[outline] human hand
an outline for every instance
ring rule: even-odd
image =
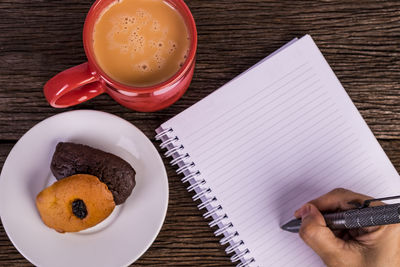
[[[326,265],[330,267],[343,266],[359,267],[380,266],[388,267],[393,266],[400,266],[400,224],[396,224],[362,228],[358,229],[333,231],[328,228],[320,211],[329,212],[352,209],[355,207],[347,203],[351,201],[356,201],[361,204],[367,199],[371,199],[371,197],[356,193],[342,188],[338,188],[318,198],[307,203],[295,212],[295,217],[303,219],[299,233],[304,242],[314,250],[319,255]],[[370,206],[385,205],[381,202],[372,202]]]

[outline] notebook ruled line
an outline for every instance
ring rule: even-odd
[[[239,147],[246,148],[241,150],[241,155],[246,155],[247,152],[257,146],[257,149],[253,151],[256,153],[260,150],[267,145],[269,145],[276,141],[280,139],[280,137],[282,141],[286,135],[290,134],[290,132],[295,133],[297,129],[297,123],[302,121],[301,114],[296,114],[296,116],[289,119],[284,124],[277,122],[269,126],[268,129],[261,128],[258,130],[252,132],[251,138],[243,138],[240,136],[235,138],[233,141],[226,145],[226,150],[223,151],[229,158],[233,156]],[[219,157],[219,153],[215,151],[212,156],[203,160],[199,156],[199,162],[202,162],[202,164],[207,164],[212,171],[216,169],[212,167],[216,164],[219,164],[219,161],[227,157]],[[320,110],[318,116],[333,107],[332,105],[327,105],[324,110]],[[294,126],[289,133],[289,131],[285,132],[285,128]],[[299,112],[295,111],[285,117],[289,117]],[[325,102],[315,107],[317,110]],[[303,114],[305,115],[307,114],[312,111],[307,111]],[[308,122],[304,122],[306,126]],[[310,130],[314,127],[310,126]],[[245,158],[246,161],[250,158]]]
[[[243,101],[242,104],[246,103],[251,100],[255,98],[260,94],[264,92],[266,88],[272,87],[272,86],[286,78],[290,75],[294,73],[303,67],[307,65],[307,63],[303,63],[293,70],[282,77],[276,80],[276,81],[260,90]],[[229,114],[237,107],[235,107],[231,109],[226,111],[211,121],[210,120],[209,125],[211,125],[221,119],[227,114]],[[187,140],[189,141],[192,139],[197,138],[200,133],[197,131],[193,131],[187,135]],[[280,87],[269,93],[269,95],[274,93],[278,91]],[[305,72],[307,72],[311,70],[311,68],[307,68]],[[299,76],[303,75],[303,73],[302,72]]]
[[[349,178],[344,184],[350,188],[350,189],[352,188],[359,182],[363,182],[364,178],[371,177],[375,177],[373,178],[379,177],[379,174],[375,172],[377,171],[375,169],[371,169],[373,170],[367,175],[362,176],[364,177],[360,177],[359,181],[358,181],[355,183],[351,183],[349,180]],[[370,191],[367,190],[367,189],[369,185],[367,184],[360,186],[361,190],[361,193],[362,191],[364,195],[365,194]],[[366,169],[373,168],[373,164],[366,166]],[[376,189],[379,183],[378,182],[375,186],[374,184],[375,189]],[[354,178],[354,175],[353,177],[350,178]]]
[[[246,236],[249,238],[253,238],[251,237],[258,234],[256,233],[260,231],[255,227],[255,223],[256,225],[258,221],[263,221],[261,216],[261,219],[259,215],[258,217],[254,217],[252,218],[254,222],[253,224],[247,225],[248,229],[254,229],[253,233]],[[278,235],[280,230],[275,227],[263,227],[259,227],[265,229],[271,229],[270,232],[275,232],[274,235],[269,235],[272,239],[275,235]],[[368,165],[365,169],[362,169],[352,176],[351,178],[355,177],[364,171],[367,170],[372,167],[372,165]],[[292,203],[296,201],[291,201],[289,202],[287,198],[286,201],[282,201],[279,203],[283,206],[287,206],[286,204]],[[260,240],[259,235],[256,239],[252,239],[253,244],[257,245],[259,243],[255,242]],[[303,192],[308,194],[309,195],[313,195],[319,190],[315,190],[308,192]],[[293,214],[295,210],[296,209],[301,207],[299,206],[297,207],[292,207],[290,210]],[[342,177],[336,181],[341,182],[346,179],[345,177]],[[371,172],[366,175],[358,178],[362,179],[367,176],[371,175]],[[277,223],[273,221],[267,224],[275,224]],[[306,201],[303,202],[298,205],[302,205],[306,203]],[[301,196],[297,196],[296,199],[303,197]],[[272,209],[269,213],[273,214]],[[241,223],[238,220],[237,224]],[[268,209],[268,206],[264,208]],[[266,222],[269,220],[263,220]],[[307,200],[310,201],[311,199]],[[268,232],[264,233],[267,234]],[[277,208],[274,209],[277,210]]]
[[[243,138],[244,134],[237,136],[231,135],[234,139],[229,143],[224,145],[228,148],[223,153],[229,155],[230,151],[234,151],[235,147],[240,146],[244,146],[251,142],[256,140],[262,144],[266,140],[272,137],[277,134],[283,136],[285,128],[295,124],[298,120],[303,119],[301,115],[307,115],[314,110],[307,109],[301,114],[296,114],[299,110],[295,110],[290,113],[285,115],[284,119],[285,124],[278,121],[270,125],[267,130],[265,127],[260,127],[257,129],[250,129],[244,133],[250,138]],[[204,159],[201,155],[197,158],[202,162],[210,166],[214,165],[214,157],[218,157],[218,153],[214,153],[209,157]],[[327,110],[332,107],[333,103],[332,104],[325,106],[326,107],[318,112],[323,114]],[[315,106],[314,105],[314,109],[319,108],[329,100],[325,100],[325,102],[322,102]],[[274,120],[274,116],[271,118],[265,118],[266,123]],[[312,104],[310,102],[304,105]],[[279,128],[274,127],[279,125]],[[239,140],[244,140],[240,143]],[[295,118],[291,116],[296,115]],[[258,138],[262,136],[262,139]],[[297,129],[293,129],[293,131]]]
[[[282,127],[284,128],[286,126],[283,126],[266,135],[264,131],[265,138],[264,136],[262,140],[257,140],[258,135],[244,142],[239,145],[238,143],[230,149],[225,153],[229,156],[221,157],[213,162],[208,163],[198,160],[203,164],[209,164],[210,168],[210,172],[217,172],[224,171],[228,166],[222,164],[222,167],[217,168],[213,168],[213,166],[217,166],[223,161],[229,161],[233,163],[238,161],[238,165],[235,166],[236,168],[244,164],[263,151],[268,147],[268,152],[273,153],[280,148],[278,145],[283,142],[290,137],[292,138],[289,140],[295,140],[294,135],[299,128],[307,124],[306,122],[302,125],[298,125],[294,124],[297,118],[296,118],[291,121],[287,123],[289,124],[296,125],[295,127],[281,136],[277,134],[282,131]],[[324,130],[322,126],[328,126],[328,122],[332,124],[341,118],[339,116],[331,121],[322,122],[328,118],[325,116],[319,120],[320,124],[315,123],[307,128],[306,128],[299,134],[307,133],[310,135],[314,135],[319,133],[319,131]],[[245,159],[236,158],[231,155],[234,155],[234,151],[240,151],[241,155],[246,155]],[[238,147],[246,147],[242,150],[238,150],[237,146]],[[337,125],[339,128],[342,124]],[[323,114],[322,112],[319,114]],[[300,120],[297,122],[301,122]]]
[[[357,180],[354,184],[353,182],[352,187],[356,186],[360,183],[364,181],[361,179]],[[370,164],[371,168],[374,164],[372,161]]]
[[[278,237],[281,233],[280,230],[276,230],[276,228],[272,226],[273,222],[263,226],[259,225],[259,228],[256,228],[249,226],[249,229],[254,229],[253,234],[258,232],[256,231],[258,231],[259,233],[255,239],[251,239],[251,236],[248,236],[248,239],[251,240],[252,244],[256,246],[262,245],[263,243],[263,236],[268,236],[272,239],[276,239],[277,240],[275,243],[269,244],[269,248],[265,248],[264,253],[266,257],[268,257],[276,251],[278,251],[288,244],[284,240],[291,239],[291,235],[287,236],[283,239],[278,240],[278,239],[274,237]],[[266,229],[270,229],[270,230],[262,232],[263,231],[260,232],[260,228]],[[269,234],[272,233],[273,231],[273,234]]]
[[[291,213],[293,216],[294,211],[302,205],[306,203],[307,201],[311,201],[313,199],[309,199],[306,201],[299,203],[296,201],[305,197],[305,195],[315,195],[315,193],[320,189],[315,189],[315,190],[303,192],[302,194],[298,195],[297,194],[295,198],[284,198],[280,203],[283,207],[287,206],[287,204],[293,203],[297,203],[300,205],[298,206],[294,206],[288,209]],[[371,166],[373,165],[368,165],[364,168],[361,168],[357,173],[351,176],[351,178],[355,177],[361,173],[373,167]],[[257,222],[257,218],[259,222],[262,218],[257,217],[252,218],[254,219],[255,223],[251,225],[249,225],[249,229],[254,227]],[[274,214],[273,212],[281,209],[279,208],[281,207],[275,207],[274,209],[270,209],[268,213]],[[346,177],[342,177],[336,180],[338,182],[342,182],[346,180]],[[371,172],[368,173],[368,174],[358,178],[361,179],[370,175],[371,175]],[[317,185],[318,183],[322,183],[325,181],[322,179],[314,183]],[[276,228],[272,227],[268,227],[272,231],[276,231]],[[257,230],[256,229],[253,234],[257,234]],[[253,235],[247,235],[250,239]],[[286,210],[281,213],[288,213]],[[271,222],[271,224],[275,224],[277,222]],[[264,207],[268,209],[270,207]],[[239,221],[236,223],[240,223]],[[252,240],[255,241],[257,240]]]
[[[268,152],[271,153],[275,151],[281,147],[279,147],[272,149],[275,144],[279,141],[285,140],[286,136],[295,132],[300,126],[296,127],[282,136],[277,135],[275,139],[271,139],[275,133],[281,132],[283,127],[284,128],[293,123],[293,121],[289,121],[287,125],[280,128],[276,130],[269,135],[266,136],[261,140],[256,139],[257,136],[252,139],[247,140],[245,143],[241,144],[241,146],[245,146],[251,142],[256,143],[252,146],[249,146],[245,151],[241,151],[241,155],[247,155],[246,152],[254,152],[247,156],[245,160],[241,160],[239,159],[230,161],[233,162],[240,161],[241,165],[242,164],[252,159],[254,155],[264,150],[268,147]],[[303,134],[317,126],[321,126],[316,130],[308,134],[313,135],[319,132],[325,124],[318,125],[318,123],[322,123],[322,121],[326,119],[334,113],[332,112],[315,123],[311,126],[303,130],[299,135]],[[231,157],[225,158],[226,157],[218,159],[214,164],[208,163],[210,172],[214,173],[218,171],[222,171],[229,166],[225,166],[222,168],[210,168],[213,166],[221,162],[221,160],[229,160]],[[327,123],[332,124],[342,117],[338,117]],[[228,155],[233,151],[227,152]],[[258,147],[258,149],[254,150],[255,147]],[[323,115],[323,112],[318,113]],[[336,126],[339,127],[344,124]],[[236,167],[240,166],[239,163]],[[265,142],[266,140],[271,142]],[[202,164],[206,164],[204,161]],[[296,140],[292,138],[291,140]],[[258,142],[253,142],[256,140]]]
[[[258,220],[256,221],[255,218],[253,218],[255,222],[252,224],[247,226],[248,229],[253,229],[252,233],[247,235],[247,238],[251,240],[253,245],[260,245],[263,243],[262,236],[264,235],[268,235],[272,239],[277,236],[280,235],[280,229],[272,226],[277,223],[275,221],[267,223],[269,224],[262,225],[258,225],[260,227],[255,227],[255,224],[257,224],[257,222],[258,221],[263,221],[267,222],[269,220],[263,220],[263,218],[258,218]],[[293,214],[295,209],[300,208],[298,207],[293,207],[291,211],[292,211]],[[261,227],[263,229],[271,229],[267,231],[260,231]],[[360,178],[361,179],[370,175],[370,173]],[[288,203],[281,202],[283,206]],[[279,251],[280,247],[274,247]],[[257,236],[256,238],[252,239],[253,236]],[[283,243],[282,240],[278,243]],[[305,202],[304,203],[300,203],[300,205],[304,204]],[[272,234],[268,234],[272,232],[274,233]],[[272,247],[275,244],[271,244]],[[357,176],[360,172],[356,174]],[[313,194],[311,193],[309,192],[309,194]],[[268,207],[265,208],[268,209]],[[262,233],[262,235],[259,234]]]
[[[349,159],[346,157],[348,157],[354,153],[356,151],[351,151],[348,153],[338,161],[336,163],[340,163],[345,160],[355,165],[355,167],[359,165],[358,164],[354,164],[353,161],[355,158],[359,159],[359,164],[363,163],[362,159],[363,160],[366,160],[366,158],[357,158],[363,154],[361,152]],[[240,191],[246,192],[247,186],[244,187],[240,188],[239,188],[235,191],[231,191],[231,194],[227,195],[225,195],[226,199],[228,199],[233,196],[239,196],[237,193]],[[328,170],[328,169],[332,167],[331,165],[327,165],[325,168],[321,168],[318,172],[313,175],[307,177],[309,180],[318,176],[323,172]],[[346,166],[344,165],[340,166],[340,168],[334,169],[333,169],[331,173],[338,171]],[[315,169],[307,169],[307,171],[302,173],[302,177],[303,176],[310,172],[314,170]],[[336,155],[333,152],[329,157],[325,158],[325,160],[329,160]],[[345,150],[350,148],[351,147],[347,146]],[[288,194],[289,196],[292,191],[289,191]],[[286,176],[282,178],[283,179],[287,178],[286,177]],[[296,188],[292,189],[295,190],[295,189]],[[316,164],[318,163],[317,161]],[[323,178],[325,177],[320,177]]]
[[[284,241],[291,240],[293,240],[293,236],[287,235],[286,236],[279,239],[274,238],[281,234],[280,232],[276,231],[275,230],[274,235],[270,235],[271,239],[276,240],[272,243],[268,244],[269,245],[268,247],[264,249],[265,257],[270,257],[278,251],[284,247],[288,245],[288,243]],[[252,241],[254,245],[258,245],[262,244],[262,236],[258,236],[258,238],[257,239],[253,239]],[[265,234],[269,234],[267,231],[266,233],[262,233]],[[258,241],[261,240],[261,242],[256,242],[254,241]],[[264,227],[268,227],[267,225]]]
[[[271,165],[272,162],[276,161],[280,164],[281,164],[285,161],[279,157],[291,150],[294,150],[295,148],[308,141],[310,143],[306,143],[306,145],[311,144],[313,141],[308,138],[310,137],[306,136],[301,136],[303,137],[299,140],[294,139],[291,141],[296,141],[294,145],[293,146],[289,146],[284,150],[279,150],[279,154],[274,154],[274,158],[268,162],[269,166],[269,168],[273,169],[277,167],[277,165]],[[263,151],[265,152],[257,157],[258,161],[258,162],[266,160],[264,159],[269,156],[269,151]],[[250,165],[247,167],[252,169],[251,170],[252,174],[256,173],[259,169],[266,168],[268,165],[267,165],[262,164],[264,165],[262,165],[256,169],[252,168],[254,167]],[[242,169],[242,171],[238,173],[235,173],[229,176],[236,176],[240,174],[242,175],[242,172],[247,170],[246,169]],[[220,183],[224,183],[226,182],[219,178],[216,182],[216,186]],[[344,133],[347,129],[347,128],[341,131],[340,134]],[[245,180],[249,176],[242,176]],[[325,143],[329,141],[332,140],[330,139],[327,141],[325,141]],[[321,130],[325,130],[327,129],[321,128]],[[331,138],[336,138],[338,135],[333,137]],[[318,132],[317,130],[314,134]]]
[[[293,253],[290,259],[285,259],[284,262],[285,262],[284,266],[289,267],[287,266],[292,266],[291,264],[295,259],[296,261],[297,262],[303,262],[301,263],[305,265],[303,266],[310,266],[306,264],[310,261],[309,257],[308,255],[304,255],[304,253],[302,253],[302,250],[297,250],[291,250],[292,254]],[[275,260],[275,258],[279,259],[277,261],[273,261],[275,264],[283,260],[278,257],[275,257],[275,255],[272,256]],[[285,241],[289,239],[293,239],[293,237],[287,237],[286,236]],[[264,258],[265,258],[269,257],[266,255],[264,256],[263,254]],[[315,260],[316,259],[312,259],[310,260]],[[308,258],[308,262],[307,260]],[[277,266],[279,266],[278,264]]]
[[[307,195],[312,196],[320,189],[316,187],[319,186],[326,182],[325,179],[327,179],[331,176],[329,175],[320,176],[318,173],[318,175],[314,175],[306,178],[311,180],[315,178],[319,178],[318,181],[313,182],[313,184],[312,184],[316,189],[312,191],[309,191],[298,194],[294,197],[289,198],[291,197],[283,198],[281,201],[282,205],[284,205],[292,203],[299,199],[304,197]],[[351,163],[354,164],[354,170],[355,168],[361,166],[361,170],[365,170],[364,166],[362,166],[363,162],[359,161],[357,162],[359,163]],[[294,188],[287,192],[288,196],[296,190],[295,188]],[[334,169],[330,172],[333,173],[339,174],[338,169]],[[342,182],[346,180],[342,180],[338,179],[340,180],[336,180],[336,182]],[[287,213],[287,211],[283,211],[282,214]],[[293,212],[292,207],[289,211]],[[331,184],[327,184],[328,188]],[[312,199],[308,199],[309,202]],[[348,170],[344,170],[345,172]],[[364,160],[366,159],[365,157]],[[281,216],[284,217],[286,216]]]
[[[236,121],[235,120],[235,125],[240,125],[244,128],[249,126],[250,124],[255,122],[259,122],[259,120],[258,119],[268,112],[274,110],[274,108],[278,107],[281,103],[276,103],[276,105],[272,106],[268,106],[268,109],[264,110],[263,109],[263,107],[265,107],[269,104],[273,103],[276,100],[272,100],[272,101],[263,104],[263,106],[261,107],[253,113],[248,112],[247,116]],[[203,135],[202,137],[190,143],[197,148],[200,148],[205,147],[206,144],[209,144],[210,140],[211,140],[215,141],[212,143],[218,143],[218,136],[224,132],[228,131],[232,131],[232,136],[235,132],[230,128],[224,128],[223,131],[215,131],[215,127],[212,131],[206,131],[208,134]],[[258,117],[254,117],[254,113],[258,111],[263,110],[263,113],[259,114],[259,116]],[[303,100],[308,96],[312,94],[314,92],[309,92],[309,94],[300,99],[296,100],[299,102]],[[308,85],[310,87],[319,82],[318,81],[318,80]],[[302,91],[298,89],[298,93],[292,97],[296,97],[296,95],[302,93]],[[206,141],[205,139],[201,144],[195,144],[202,140],[206,138],[207,137]],[[251,121],[245,121],[250,118],[251,116],[252,120]],[[240,124],[244,121],[247,123],[242,125]],[[309,80],[309,77],[308,79],[303,81],[305,82]],[[229,137],[231,136],[227,136],[225,139]],[[202,129],[206,129],[208,128],[204,128]],[[292,104],[295,105],[296,103]]]
[[[267,196],[262,194],[256,194],[260,191],[265,191],[265,184],[269,182],[271,182],[267,179],[261,181],[261,183],[256,185],[255,184],[251,185],[255,188],[253,191],[256,196],[250,199],[253,201],[259,203],[263,203],[263,201],[269,198],[272,198],[275,194],[279,194],[280,192],[281,191],[277,190]],[[282,178],[279,178],[278,181],[274,181],[269,188],[269,190],[275,190],[276,188],[277,187],[282,186],[287,184],[287,182],[284,182],[286,177]],[[318,154],[316,157],[314,157],[308,161],[304,164],[298,167],[299,168],[294,170],[296,171],[304,167],[309,163],[316,158],[317,158],[322,155],[322,153],[328,150],[329,149],[326,149]],[[265,173],[261,173],[261,174],[253,177],[254,181],[262,177],[266,177],[268,175]],[[251,212],[253,209],[257,208],[257,206],[253,206],[253,207],[243,212],[243,216],[246,216],[246,214]],[[243,199],[242,202],[243,204],[247,204],[246,203]],[[334,145],[329,148],[336,146],[337,142]],[[293,171],[289,174],[293,174],[294,171]],[[244,190],[241,191],[244,192]]]
[[[320,173],[323,171],[326,171],[326,168],[325,170],[321,170],[320,172],[313,175],[307,178],[310,180],[317,177],[320,179],[312,184],[316,187],[316,186],[324,182],[324,179],[328,178],[334,173],[340,174],[340,172],[338,172],[338,169],[333,169],[330,173],[321,175]],[[272,191],[272,193],[267,195],[269,196],[268,197],[273,199],[273,197],[277,194],[281,193],[280,190],[274,191],[279,184],[282,187],[286,186],[287,183],[281,184],[276,181],[273,181],[273,183],[268,189],[268,191]],[[301,196],[301,193],[293,197],[291,193],[294,193],[297,189],[298,188],[294,187],[285,194],[288,196],[288,199],[296,199],[296,198]],[[358,163],[354,163],[350,162],[354,165],[354,169],[355,168],[364,163],[363,161],[359,161]],[[343,170],[344,172],[342,173],[345,173],[349,170],[345,169]],[[286,176],[281,179],[283,180],[288,177],[286,177]],[[259,188],[262,186],[257,186],[255,187]],[[259,201],[262,203],[263,199]],[[233,215],[236,213],[234,212],[231,214]],[[312,168],[308,170],[312,171]],[[285,204],[287,203],[283,203],[281,204]],[[253,192],[256,193],[258,192]]]
[[[256,176],[258,170],[262,170],[267,167],[265,166],[267,165],[263,164],[256,169],[252,168],[254,167],[250,167],[247,169],[251,169],[251,174],[247,174],[247,176],[243,176],[243,177],[248,178],[252,177],[253,178],[257,178],[261,176]],[[268,169],[270,170],[270,171],[266,173],[261,173],[265,176],[268,174],[270,174],[270,172],[276,170],[279,165],[283,164],[286,160],[280,160],[282,161],[278,161],[278,163],[274,165],[270,165]],[[238,176],[238,175],[243,173],[243,169],[241,172],[232,174],[228,176],[228,174],[225,174],[225,178],[226,176],[229,180],[229,177],[233,177]],[[242,190],[248,185],[241,185],[241,183],[238,183],[237,186],[238,187],[242,188]],[[267,163],[270,164],[272,163],[270,162],[276,161],[280,158],[278,158],[279,155],[276,156],[278,157],[273,157],[275,158]],[[260,160],[264,159],[266,157],[265,155],[261,158],[260,156]],[[303,141],[309,140],[307,139],[303,139]],[[295,146],[299,146],[297,142]],[[218,186],[218,183],[216,183],[216,186]],[[233,187],[230,191],[232,191]],[[289,149],[286,150],[290,150],[290,147]]]
[[[310,260],[306,260],[311,257],[306,254],[300,249],[291,249],[291,256],[290,258],[297,261],[302,263],[302,266],[310,266],[306,264],[310,262]],[[286,267],[295,266],[297,265],[291,265],[292,260],[288,259],[283,259],[279,257],[276,257],[276,255],[269,255],[270,258],[266,258],[266,256],[262,255],[261,261],[264,259],[268,259],[269,262],[270,260],[273,266],[284,266]],[[284,264],[280,265],[279,262],[282,262],[283,260]],[[289,239],[289,237],[288,239],[286,236],[285,241]],[[312,260],[316,260],[312,258],[310,259]],[[290,239],[293,240],[292,236]]]
[[[370,194],[374,189],[375,191],[375,187],[380,188],[381,186],[381,185],[385,184],[385,181],[384,181],[379,178],[382,178],[382,175],[378,175],[380,176],[376,176],[376,179],[381,182],[377,185],[365,192],[366,195],[370,195]],[[374,197],[378,198],[382,196],[384,196],[384,194],[387,190],[387,189],[386,185],[383,190],[377,192]]]
[[[311,258],[300,250],[297,250],[293,251],[292,249],[293,253],[293,254],[289,260],[276,257],[272,258],[274,259],[277,258],[276,262],[275,259],[273,262],[275,266],[276,263],[276,266],[283,266],[278,264],[283,261],[284,262],[284,266],[289,267],[290,267],[293,261],[296,260],[296,262],[303,262],[301,263],[305,265],[303,266],[310,266],[310,263],[317,261],[313,258]],[[295,264],[292,266],[296,266],[298,264]]]
[[[235,137],[236,132],[234,132],[228,136],[227,137],[224,144],[226,147],[230,147],[232,145],[237,142],[237,140],[244,136],[243,134],[239,137]],[[312,111],[308,109],[309,106],[318,99],[324,96],[325,95],[322,94],[318,95],[314,98],[310,100],[306,103],[302,105],[302,108],[304,108],[303,112],[307,114]],[[299,112],[299,109],[294,109],[296,110],[292,110],[289,114],[285,114],[285,116],[281,120],[285,120],[295,115],[297,116],[291,120],[299,119],[304,113],[300,114],[295,114]],[[278,121],[272,124],[271,124],[269,128],[272,128],[281,123],[282,122]],[[319,104],[320,105],[324,104],[329,100],[327,98],[326,100]],[[203,157],[199,156],[199,159],[201,162]],[[227,140],[232,140],[230,139],[234,139],[228,143],[227,142],[226,144]],[[251,132],[252,130],[250,127],[249,131]],[[263,131],[260,131],[261,135]],[[201,151],[200,154],[201,156]]]
[[[234,173],[230,174],[230,172],[223,173],[225,178],[226,176],[229,180],[229,177],[234,177],[240,175],[244,175],[243,171],[244,172],[247,169],[251,169],[251,175],[254,177],[259,177],[254,175],[257,174],[257,171],[266,168],[266,164],[263,164],[255,170],[253,166],[251,166],[245,169],[243,169],[239,172]],[[278,160],[278,155],[273,159],[267,163],[270,164],[269,169],[272,171],[278,167],[282,162],[286,162],[283,160],[278,162],[278,164],[274,165],[271,166],[271,163]],[[309,140],[306,138],[301,139],[303,140],[298,140],[298,143],[295,144],[293,148],[294,148],[302,144],[303,142]],[[216,181],[216,186],[218,186],[226,182],[222,180]],[[275,151],[279,150],[279,146],[273,150],[266,152],[268,153],[272,153]],[[317,129],[314,133],[310,133],[313,134],[318,133],[319,131],[324,129]],[[264,154],[260,159],[260,160],[264,159],[267,155]],[[245,175],[247,176],[242,176],[247,178],[251,176],[249,175]],[[238,184],[238,188],[239,187],[243,185]],[[292,148],[288,148],[287,151],[291,149]],[[268,173],[264,173],[265,176]],[[230,170],[234,170],[233,168]],[[232,189],[229,191],[233,191]]]

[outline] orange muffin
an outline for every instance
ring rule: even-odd
[[[115,207],[115,203],[112,194],[108,189],[107,185],[103,183],[95,176],[84,174],[77,174],[58,181],[41,191],[36,198],[36,204],[43,222],[49,227],[54,229],[59,232],[77,232],[88,228],[94,226],[102,221],[109,216]]]

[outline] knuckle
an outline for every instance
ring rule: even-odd
[[[341,194],[349,192],[347,191],[349,190],[342,188],[336,188],[332,190],[331,193],[337,194]]]
[[[299,231],[299,234],[302,239],[307,242],[308,241],[314,239],[314,238],[317,233],[315,228],[310,225],[304,225],[304,227],[301,227]]]

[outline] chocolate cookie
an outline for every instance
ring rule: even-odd
[[[113,195],[116,205],[124,203],[131,193],[135,185],[135,171],[131,166],[131,165],[119,157],[110,153],[105,152],[85,145],[66,142],[61,142],[56,145],[56,150],[53,156],[50,168],[54,176],[59,180],[75,174],[89,174],[98,177],[100,181],[106,184]]]

